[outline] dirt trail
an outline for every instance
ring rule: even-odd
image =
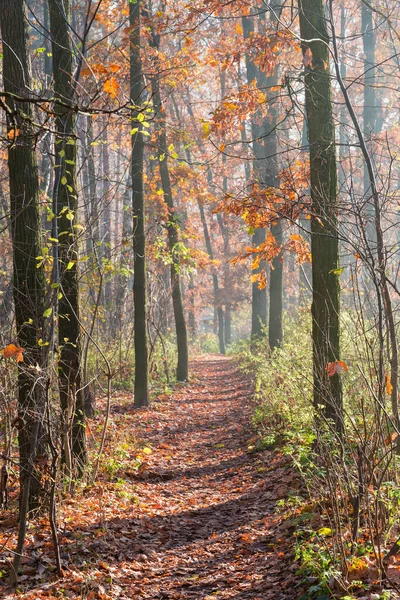
[[[131,559],[124,565],[136,574],[136,579],[130,582],[127,598],[173,598],[196,599],[227,598],[261,600],[295,598],[300,594],[290,557],[291,523],[287,524],[274,513],[277,499],[284,497],[295,478],[283,459],[269,451],[255,454],[249,453],[251,398],[248,385],[229,359],[214,357],[199,361],[192,365],[193,383],[177,391],[156,415],[149,413],[141,415],[149,422],[145,438],[155,447],[149,463],[141,473],[138,494],[142,501],[154,507],[155,514],[135,520],[134,526],[137,530]]]
[[[34,523],[30,527],[19,586],[21,600],[71,598],[84,600],[193,599],[294,600],[302,594],[292,557],[294,525],[276,512],[276,503],[291,490],[296,493],[298,482],[287,459],[272,451],[250,453],[252,397],[248,383],[238,372],[231,360],[219,357],[209,357],[192,363],[191,384],[177,386],[172,396],[159,401],[153,408],[137,411],[132,408],[132,396],[127,394],[114,400],[105,459],[116,471],[75,498],[66,499],[59,511],[59,525],[65,578],[54,580],[54,557],[48,525],[45,521]],[[119,436],[122,432],[122,439],[135,440],[123,466],[117,464]],[[142,466],[135,469],[135,457],[140,446]],[[0,597],[10,599],[16,597],[3,588]],[[102,421],[100,417],[90,427],[101,427]],[[13,548],[16,539],[6,538]]]

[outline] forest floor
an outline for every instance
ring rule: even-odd
[[[277,502],[296,492],[301,483],[291,468],[289,459],[276,451],[253,452],[254,436],[250,423],[253,400],[249,383],[238,372],[232,360],[209,355],[192,363],[190,384],[177,386],[171,396],[162,396],[149,410],[133,410],[131,393],[117,394],[113,401],[107,446],[98,481],[73,497],[67,495],[61,502],[58,518],[65,577],[61,579],[54,574],[54,559],[47,520],[43,518],[31,523],[17,594],[0,585],[0,597],[32,599],[47,598],[116,599],[213,599],[294,600],[302,594],[293,554],[294,536],[292,523],[277,506]],[[0,568],[5,574],[17,531],[11,513],[3,512],[0,528]],[[98,437],[102,422],[100,416],[90,423],[90,431]]]

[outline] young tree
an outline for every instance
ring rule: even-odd
[[[317,411],[322,410],[325,417],[333,420],[337,431],[341,433],[343,425],[341,380],[337,372],[328,371],[329,363],[336,364],[340,357],[339,342],[339,324],[340,296],[338,262],[337,201],[337,182],[334,128],[331,99],[329,38],[326,25],[323,0],[300,0],[300,27],[305,77],[306,110],[310,156],[311,220],[312,281],[313,285],[312,318],[314,389],[314,404]]]
[[[251,126],[252,144],[254,156],[253,173],[255,179],[262,187],[264,179],[265,155],[265,150],[263,142],[265,135],[265,120],[263,120],[259,110],[253,117],[251,121]],[[256,338],[265,335],[265,329],[267,322],[267,291],[265,287],[260,289],[258,280],[252,283],[251,338]],[[248,54],[246,54],[246,67],[248,83],[257,82],[258,87],[264,88],[266,84],[264,75],[252,60]],[[242,20],[244,39],[249,41],[254,31],[253,17],[247,16],[243,16]],[[265,242],[266,234],[264,228],[257,228],[254,232],[252,238],[252,244],[255,248]],[[260,265],[256,272],[265,271],[266,267],[265,262],[261,261]]]
[[[134,402],[136,407],[148,406],[148,354],[147,331],[147,307],[145,227],[145,215],[143,177],[143,164],[144,146],[140,108],[144,85],[140,53],[141,47],[141,20],[140,16],[141,2],[139,1],[129,4],[131,33],[130,34],[130,97],[133,104],[132,115],[133,128],[132,139],[131,170],[132,192],[133,224],[134,280],[133,286],[134,302],[134,318],[135,373],[134,396]]]
[[[267,136],[264,142],[266,148],[265,153],[267,157],[266,162],[265,186],[277,189],[279,185],[278,166],[278,140],[277,129],[278,125],[276,100],[279,70],[279,65],[277,61],[273,67],[273,71],[266,79],[266,90],[269,118]],[[281,253],[273,259],[270,270],[269,305],[269,319],[268,328],[269,344],[271,351],[280,346],[283,338],[283,327],[282,323],[283,309],[283,265]],[[279,247],[282,245],[283,237],[282,222],[277,213],[275,222],[270,229]],[[279,1],[274,4],[274,10],[270,12],[270,28],[276,28],[283,4]]]
[[[175,321],[178,353],[177,376],[177,381],[184,381],[188,379],[188,346],[186,324],[184,312],[181,286],[178,223],[176,217],[168,164],[168,150],[165,111],[161,98],[160,77],[158,70],[158,62],[155,58],[155,67],[151,79],[153,101],[158,137],[157,144],[158,150],[157,154],[158,158],[163,193],[168,212],[167,230],[169,249],[171,256],[171,278],[172,298]],[[160,39],[156,33],[152,31],[151,44],[156,53],[158,52]]]
[[[73,55],[70,34],[70,0],[49,0],[50,28],[52,43],[53,77],[56,102],[54,107],[56,135],[55,144],[55,177],[53,194],[54,234],[56,252],[54,276],[54,285],[60,285],[60,296],[58,306],[58,336],[60,352],[59,363],[59,384],[61,408],[63,413],[64,449],[66,464],[71,473],[80,476],[87,462],[86,436],[84,406],[84,397],[81,380],[81,337],[80,333],[78,252],[76,228],[78,216],[78,201],[76,181],[77,137],[75,131],[75,119],[73,109],[68,107],[73,103],[75,96],[73,73]],[[72,416],[72,432],[69,431]]]

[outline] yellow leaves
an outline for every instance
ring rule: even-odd
[[[203,122],[202,125],[202,136],[204,139],[208,137],[210,135],[211,131],[211,126],[210,122]]]
[[[17,362],[21,362],[24,360],[23,355],[24,349],[14,344],[10,344],[8,345],[2,349],[1,353],[4,358],[8,358],[15,357]]]
[[[117,98],[119,89],[119,86],[117,80],[114,76],[112,76],[104,82],[103,87],[104,92],[108,93],[113,99]]]
[[[386,373],[385,378],[385,385],[386,391],[389,396],[392,394],[393,388],[390,377],[388,373]]]
[[[147,455],[153,454],[152,453],[152,449],[148,447],[144,447],[142,450],[143,453]]]
[[[251,282],[253,283],[258,282],[258,288],[261,289],[265,289],[267,285],[267,281],[265,271],[263,270],[258,273],[252,275],[251,278]]]
[[[257,103],[260,104],[265,104],[266,102],[266,96],[262,91],[258,90],[257,93]]]
[[[227,110],[231,112],[235,112],[239,107],[239,106],[237,103],[228,101],[223,101],[225,102],[222,102],[223,107],[227,109]]]
[[[238,35],[243,35],[243,29],[241,24],[238,20],[236,23],[235,30]]]

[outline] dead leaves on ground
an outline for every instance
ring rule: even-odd
[[[293,599],[293,587],[298,584],[297,566],[292,564],[293,528],[291,522],[276,510],[277,501],[300,484],[287,459],[272,451],[253,454],[247,453],[251,399],[248,385],[227,359],[217,358],[195,362],[193,383],[176,390],[172,397],[166,397],[147,411],[132,410],[132,396],[124,394],[115,399],[102,473],[98,482],[75,497],[65,497],[59,511],[59,530],[65,579],[53,580],[54,565],[49,526],[46,520],[31,523],[20,587],[26,591],[19,596],[25,600],[60,597],[102,600],[145,598],[186,599],[206,598],[277,599]],[[0,532],[2,570],[6,568],[7,548],[15,547],[16,528]],[[102,424],[100,419],[90,423],[90,434],[95,437]]]

